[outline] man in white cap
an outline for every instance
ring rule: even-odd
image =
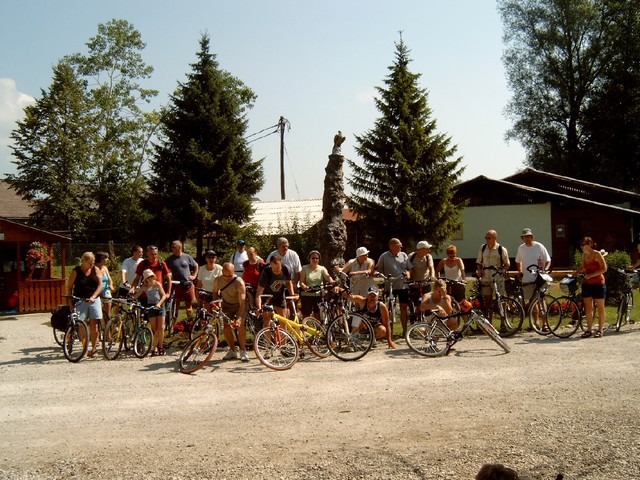
[[[416,246],[416,251],[409,255],[409,258],[413,266],[410,272],[410,279],[414,281],[435,281],[435,271],[433,258],[431,254],[432,245],[426,241],[419,241]]]
[[[350,290],[352,295],[357,295],[363,297],[367,296],[369,287],[374,285],[373,277],[375,262],[368,257],[369,251],[366,247],[358,247],[356,251],[356,258],[350,259],[342,269],[336,266],[336,269],[348,275],[350,279]]]
[[[546,271],[550,268],[551,259],[544,245],[534,240],[534,234],[530,228],[523,228],[521,235],[521,239],[525,242],[519,246],[515,260],[517,265],[518,273],[522,280],[523,284],[523,294],[526,302],[529,302],[534,291],[537,270]],[[532,272],[527,269],[530,265],[534,265],[538,268],[532,268]],[[537,308],[534,312],[534,317],[537,321]]]

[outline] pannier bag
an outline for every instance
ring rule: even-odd
[[[51,325],[54,329],[61,330],[65,330],[68,326],[69,322],[69,318],[71,311],[70,307],[67,305],[60,305],[52,312],[51,319]]]

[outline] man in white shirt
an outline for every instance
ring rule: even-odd
[[[523,295],[527,305],[530,300],[535,288],[534,283],[536,279],[537,270],[546,271],[550,268],[551,259],[544,245],[534,240],[534,236],[530,228],[524,228],[520,238],[525,242],[519,246],[515,260],[517,265],[518,272],[523,282]],[[532,265],[536,265],[537,269],[532,268],[532,273],[527,268]],[[534,311],[534,317],[537,321],[537,307]]]
[[[241,277],[244,270],[243,263],[249,259],[247,253],[245,249],[245,241],[241,239],[236,242],[236,251],[232,254],[230,258],[230,262],[234,265],[235,274]]]
[[[289,241],[284,237],[277,238],[277,249],[270,253],[266,260],[266,265],[270,264],[271,257],[276,254],[280,255],[283,265],[286,266],[290,273],[294,288],[297,289],[301,270],[303,269],[298,254],[289,248]],[[292,295],[295,292],[291,292]]]
[[[118,294],[117,293],[118,298],[126,298],[129,294],[135,279],[137,266],[142,261],[143,249],[140,245],[133,247],[131,252],[132,256],[124,260],[121,267],[121,281],[119,285]]]

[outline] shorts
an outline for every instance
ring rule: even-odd
[[[398,300],[400,304],[408,304],[410,300],[409,297],[409,289],[405,288],[404,289],[400,289],[396,290],[393,291],[394,295]]]
[[[147,310],[147,312],[148,318],[163,317],[166,315],[166,312],[164,304],[158,309],[159,308],[154,308]]]
[[[240,303],[234,303],[236,304],[228,303],[223,300],[221,304],[221,309],[224,314],[231,320],[232,320],[236,319],[238,315],[237,315],[240,309]]]
[[[102,305],[101,300],[98,296],[93,303],[81,302],[76,303],[75,307],[78,313],[79,319],[86,322],[90,320],[102,320]]]
[[[300,295],[301,306],[301,310],[304,317],[310,316],[313,312],[319,312],[319,308],[318,305],[321,299],[321,296],[306,296]]]
[[[606,284],[590,284],[582,283],[582,297],[585,298],[604,299],[606,296]]]
[[[526,302],[529,302],[531,299],[535,289],[535,284],[530,284],[532,285],[523,285],[522,288],[523,292],[523,296]]]
[[[492,296],[493,294],[492,283],[480,282],[480,289],[483,296]],[[506,295],[505,284],[504,280],[501,278],[497,280],[497,288],[501,295]]]
[[[180,285],[175,285],[175,299],[178,306],[184,300],[187,304],[187,308],[191,308],[192,305],[196,298],[194,285],[192,284],[191,286],[185,289]]]

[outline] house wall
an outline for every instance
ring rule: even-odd
[[[553,257],[551,222],[551,203],[543,204],[466,207],[461,214],[462,228],[454,238],[444,243],[442,251],[434,252],[434,258],[443,258],[445,247],[452,243],[458,248],[458,256],[464,259],[467,269],[474,264],[481,245],[485,242],[484,237],[487,230],[494,229],[498,234],[498,242],[506,247],[512,262],[515,257],[518,247],[522,242],[520,235],[523,228],[528,227],[534,232],[536,240],[545,245],[549,252]],[[468,272],[474,272],[474,268]]]

